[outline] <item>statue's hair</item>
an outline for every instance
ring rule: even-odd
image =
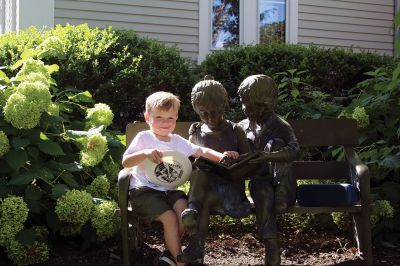
[[[171,109],[171,108],[176,111],[179,111],[180,106],[180,102],[179,97],[169,92],[161,91],[159,91],[154,93],[147,97],[145,106],[146,110],[147,113],[151,113],[155,109],[161,109],[159,110],[167,111]]]
[[[229,110],[228,94],[226,90],[220,82],[211,79],[207,79],[199,82],[193,87],[191,94],[191,102],[194,109],[196,110],[196,106],[208,104],[206,105],[214,104],[218,106],[222,104],[224,111]],[[210,78],[207,75],[206,78]]]
[[[237,92],[240,97],[244,101],[248,103],[261,104],[268,107],[268,111],[274,111],[276,107],[277,103],[278,92],[277,87],[274,81],[271,77],[264,75],[260,74],[258,75],[254,75],[250,76],[243,80],[239,87]]]

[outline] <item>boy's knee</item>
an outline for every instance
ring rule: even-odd
[[[178,223],[178,218],[176,214],[173,210],[169,210],[161,214],[158,218],[158,219],[163,225],[164,226],[170,226],[177,225]]]

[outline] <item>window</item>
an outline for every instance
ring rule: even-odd
[[[199,3],[200,12],[199,25],[199,51],[198,62],[203,61],[206,55],[216,49],[222,49],[240,44],[252,44],[278,42],[297,43],[297,16],[298,0],[201,0]]]
[[[224,48],[239,44],[239,0],[213,0],[212,7],[212,13],[211,17],[212,21],[212,48]]]
[[[259,0],[259,43],[266,44],[280,42],[285,42],[285,33],[286,9],[286,5],[285,0]]]

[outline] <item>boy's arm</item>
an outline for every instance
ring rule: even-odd
[[[156,149],[145,149],[133,153],[124,155],[122,160],[122,164],[125,168],[129,168],[135,166],[139,164],[146,159],[148,159],[158,164],[162,162],[162,152]]]

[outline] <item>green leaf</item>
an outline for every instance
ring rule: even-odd
[[[55,156],[60,155],[65,155],[60,145],[57,143],[50,140],[46,140],[48,141],[43,141],[39,142],[38,146],[41,151],[47,154]]]
[[[40,139],[43,140],[49,140],[49,139],[45,133],[44,132],[40,132]]]
[[[52,196],[57,199],[58,198],[65,194],[65,193],[69,191],[69,189],[67,185],[63,184],[59,184],[55,185],[52,189]]]
[[[52,181],[54,178],[54,176],[53,171],[46,167],[42,167],[44,168],[40,168],[37,172],[37,178],[48,182]]]
[[[49,165],[51,168],[59,170],[59,169],[64,170],[71,172],[77,172],[82,171],[83,167],[78,163],[77,162],[69,163],[62,163],[54,161],[50,161],[49,164]]]
[[[30,185],[26,187],[25,192],[25,199],[36,200],[41,200],[39,199],[43,196],[43,192],[38,189],[34,186],[32,185]]]
[[[61,224],[56,214],[52,211],[46,213],[46,223],[49,229],[51,229],[53,233],[57,232],[61,227]]]
[[[37,240],[37,236],[35,230],[33,229],[23,229],[17,233],[16,238],[21,244],[27,245],[31,245]]]
[[[69,99],[76,102],[80,102],[89,103],[93,102],[93,100],[92,96],[89,91],[85,91],[85,92],[78,93],[72,96],[68,96]]]
[[[393,169],[400,168],[400,157],[395,155],[387,155],[380,163],[379,161],[379,165],[388,168]]]
[[[16,70],[18,68],[23,65],[24,61],[25,60],[18,60],[15,64],[11,66],[11,70]]]
[[[295,89],[292,89],[291,92],[292,97],[296,99],[299,95],[300,94],[299,90]]]
[[[8,83],[6,84],[10,83],[10,81],[6,74],[2,71],[0,69],[0,80],[2,80],[6,83]]]
[[[33,49],[25,49],[23,53],[21,54],[21,58],[22,60],[26,60],[37,55],[37,51]]]
[[[69,172],[63,172],[61,175],[61,179],[68,185],[72,188],[80,188],[80,186],[75,179],[73,175]]]
[[[30,146],[28,148],[27,146],[27,151],[30,156],[34,159],[37,159],[39,155],[39,151],[36,147]]]
[[[54,64],[47,67],[47,69],[48,73],[50,74],[56,72],[60,71],[59,70],[59,66],[56,64]]]
[[[28,161],[28,157],[25,151],[21,149],[15,150],[13,149],[6,154],[6,160],[9,166],[15,170],[17,171],[18,170],[23,166],[24,166],[27,161]]]
[[[31,143],[30,142],[28,139],[24,139],[19,137],[14,137],[13,139],[12,137],[11,144],[15,149],[19,149],[27,146]]]
[[[18,185],[26,185],[32,183],[32,182],[35,178],[37,176],[36,172],[26,172],[24,173],[23,173],[11,178],[11,179],[9,182],[9,184]]]

